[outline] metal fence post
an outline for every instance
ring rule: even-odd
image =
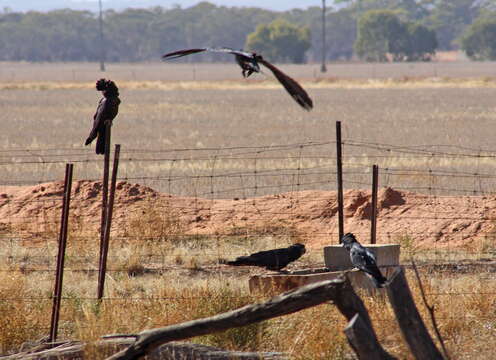
[[[377,215],[377,206],[378,184],[378,165],[373,165],[372,172],[372,196],[371,227],[371,232],[370,243],[375,245],[376,241],[376,237]]]
[[[109,172],[110,154],[111,132],[111,122],[106,120],[105,127],[106,127],[105,138],[104,167],[103,171],[102,190],[102,203],[101,214],[100,237],[99,262],[99,272],[101,271],[102,265],[103,250],[104,244],[104,239],[105,227],[108,196]],[[100,284],[98,284],[98,289],[100,288]],[[96,292],[99,293],[99,290]],[[100,273],[99,276],[100,279]]]
[[[339,234],[339,243],[341,243],[341,239],[344,234],[344,223],[343,186],[342,161],[342,151],[341,128],[341,122],[336,120],[336,140],[337,168],[337,181],[338,203],[338,212]]]
[[[104,167],[103,179],[102,186],[102,211],[101,216],[100,239],[100,259],[102,255],[102,249],[104,233],[105,225],[106,213],[108,197],[109,170],[110,156],[111,129],[111,122],[106,120],[105,127],[106,125],[105,140]]]
[[[101,249],[102,251],[100,258],[100,264],[98,282],[98,289],[97,298],[99,299],[103,298],[106,269],[107,259],[108,252],[110,232],[113,212],[113,208],[115,196],[115,192],[118,167],[120,152],[120,145],[116,143],[115,147],[114,158],[110,192],[106,212],[104,235]]]
[[[63,202],[59,238],[59,246],[57,260],[55,287],[53,301],[51,322],[49,342],[55,341],[57,337],[60,308],[62,289],[65,252],[67,240],[68,226],[68,221],[71,189],[73,169],[73,164],[66,164],[66,168],[64,186]]]

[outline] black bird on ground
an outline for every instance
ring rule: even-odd
[[[355,236],[351,233],[347,233],[341,238],[342,242],[342,246],[349,251],[351,261],[354,266],[360,270],[366,273],[373,281],[376,287],[383,287],[387,280],[382,274],[377,266],[375,257],[373,253],[369,250],[364,247],[356,240]]]
[[[105,136],[106,130],[105,123],[108,121],[112,122],[113,119],[117,116],[120,102],[118,89],[113,81],[101,78],[96,83],[96,89],[103,92],[103,98],[99,101],[96,112],[94,115],[93,127],[88,137],[85,142],[85,145],[89,145],[94,139],[98,137],[96,147],[96,154],[105,154]]]
[[[308,111],[313,108],[313,103],[306,91],[302,88],[300,84],[267,61],[260,55],[254,52],[249,52],[227,48],[198,48],[194,49],[188,49],[171,52],[163,55],[162,57],[164,60],[169,59],[174,59],[188,55],[207,51],[212,52],[233,54],[237,63],[241,67],[243,77],[248,78],[253,72],[260,73],[260,64],[261,64],[268,68],[298,104]]]
[[[246,256],[239,257],[232,261],[221,260],[220,263],[235,266],[255,266],[264,267],[269,270],[279,271],[288,265],[289,263],[294,261],[301,257],[306,252],[305,245],[297,243],[285,248],[281,248],[259,252]]]

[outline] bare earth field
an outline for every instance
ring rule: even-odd
[[[129,237],[137,217],[144,213],[143,222],[150,208],[161,213],[176,217],[180,223],[181,235],[187,237],[195,236],[224,237],[245,229],[250,236],[249,229],[263,229],[276,235],[291,235],[304,239],[308,247],[318,250],[329,244],[337,243],[338,225],[336,216],[338,209],[336,192],[313,190],[275,194],[256,198],[238,199],[210,199],[194,197],[181,197],[158,192],[148,187],[120,181],[117,185],[113,235],[117,237]],[[418,250],[440,252],[462,248],[479,256],[489,255],[494,249],[496,198],[481,196],[447,197],[431,196],[385,188],[380,190],[378,198],[378,230],[380,243],[400,242],[407,237]],[[26,244],[38,244],[43,238],[37,239],[40,229],[55,227],[60,213],[60,199],[63,193],[63,184],[59,182],[23,187],[0,187],[0,226],[17,230],[15,235]],[[72,203],[74,210],[73,216],[82,222],[86,233],[97,237],[100,221],[101,182],[79,181],[74,184]],[[371,191],[349,190],[345,192],[345,226],[366,242],[370,232],[371,204]],[[227,251],[232,257],[241,255]],[[286,232],[278,233],[283,228]]]
[[[496,68],[493,63],[455,62],[424,64],[330,64],[324,77],[318,71],[318,65],[280,67],[301,82],[315,102],[315,109],[309,113],[299,108],[279,84],[263,74],[245,82],[234,64],[108,64],[108,72],[102,75],[94,64],[0,64],[0,124],[0,264],[0,344],[0,355],[13,352],[24,342],[38,339],[48,332],[64,169],[66,161],[75,165],[61,321],[60,337],[93,341],[103,334],[133,332],[211,315],[261,300],[259,295],[250,294],[247,285],[248,276],[265,272],[259,269],[231,269],[218,264],[219,260],[301,241],[310,251],[288,269],[323,267],[322,246],[337,242],[336,163],[335,121],[342,122],[345,199],[345,230],[354,232],[363,243],[369,242],[371,165],[379,164],[378,242],[402,244],[402,263],[407,265],[411,255],[418,261],[429,301],[435,304],[440,330],[454,359],[492,359],[496,335],[495,296],[496,147],[493,140],[496,129]],[[351,351],[342,332],[345,322],[333,307],[323,305],[310,310],[235,331],[193,339],[198,342],[235,350],[282,351],[297,359],[350,359]],[[94,147],[83,147],[99,95],[94,89],[94,81],[104,75],[118,82],[122,104],[112,130],[113,142],[122,145],[105,301],[99,306],[95,300],[102,159],[94,154]],[[388,303],[363,295],[382,344],[399,359],[412,358],[403,342]],[[425,320],[426,314],[415,279],[408,273],[409,283]]]

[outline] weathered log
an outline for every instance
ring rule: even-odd
[[[125,359],[136,359],[164,343],[226,330],[235,327],[240,327],[272,318],[293,313],[335,299],[337,290],[341,288],[347,281],[343,278],[311,284],[277,296],[263,303],[248,305],[239,309],[211,317],[151,330],[147,330],[137,334],[137,340],[126,349],[108,358],[108,360]]]
[[[199,344],[175,342],[170,342],[159,347],[147,355],[147,359],[152,360],[262,360],[287,360],[287,355],[275,352],[248,352],[228,351],[213,347]],[[39,345],[26,351],[0,358],[4,360],[78,360],[88,357],[88,353],[85,351],[88,345],[80,342],[60,342],[58,343],[47,343]],[[131,341],[128,339],[112,340],[101,341],[91,344],[92,350],[92,354],[112,354],[130,345]]]
[[[370,360],[390,360],[397,359],[385,351],[377,340],[376,336],[374,332],[357,312],[344,330],[350,345],[358,357],[359,359]]]
[[[436,320],[435,313],[434,305],[429,305],[419,273],[416,265],[412,257],[411,259],[412,267],[416,276],[419,286],[424,304],[428,311],[431,318],[432,325],[437,338],[441,346],[444,358],[447,360],[451,359],[446,348],[443,337],[442,337]]]
[[[367,344],[375,349],[375,352],[370,352],[370,359],[375,359],[372,354],[377,354],[378,355],[377,359],[394,359],[394,357],[392,356],[383,349],[378,340],[367,310],[361,298],[357,295],[352,286],[347,273],[347,281],[339,289],[336,293],[336,298],[334,299],[334,303],[340,311],[347,319],[349,323],[345,331],[351,346],[360,359],[368,359],[369,349],[366,353],[358,352],[356,346],[360,343],[362,348]],[[356,338],[352,344],[348,332],[352,332],[361,331],[360,333],[356,333],[356,336],[366,336],[363,338]],[[359,318],[359,323],[355,325],[361,327],[357,329],[352,327],[358,320]],[[365,357],[361,357],[360,353],[365,355]]]
[[[123,359],[136,359],[148,353],[162,344],[169,342],[226,330],[230,328],[243,326],[276,317],[293,313],[331,300],[349,321],[358,312],[369,330],[368,334],[374,342],[378,343],[370,318],[362,301],[354,291],[352,286],[347,278],[340,278],[311,284],[285,293],[275,297],[264,303],[248,305],[242,308],[215,316],[157,329],[147,330],[135,335],[137,339],[130,347],[108,358],[108,360]],[[385,359],[394,359],[381,348]]]
[[[442,360],[443,356],[437,348],[428,332],[426,327],[419,313],[414,301],[405,276],[403,268],[398,267],[391,277],[386,288],[389,300],[395,313],[397,321],[400,327],[404,339],[415,358],[424,360],[437,359]]]
[[[369,328],[373,329],[372,323],[367,310],[363,302],[359,296],[355,292],[350,278],[351,274],[346,273],[346,277],[347,281],[336,291],[336,295],[333,300],[338,309],[347,319],[349,321],[358,313]],[[375,336],[375,333],[372,334]]]
[[[24,344],[19,353],[14,354],[0,358],[3,360],[52,360],[64,360],[81,359],[83,355],[84,344],[77,341],[59,341],[55,342],[43,343],[35,345],[35,343],[29,344]]]

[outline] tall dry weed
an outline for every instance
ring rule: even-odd
[[[0,271],[0,292],[1,296],[0,303],[0,354],[5,354],[13,352],[18,349],[23,343],[41,338],[48,333],[47,328],[49,328],[49,317],[44,314],[50,314],[49,299],[39,300],[26,296],[27,290],[27,280],[25,275],[18,271],[7,272],[5,271]]]

